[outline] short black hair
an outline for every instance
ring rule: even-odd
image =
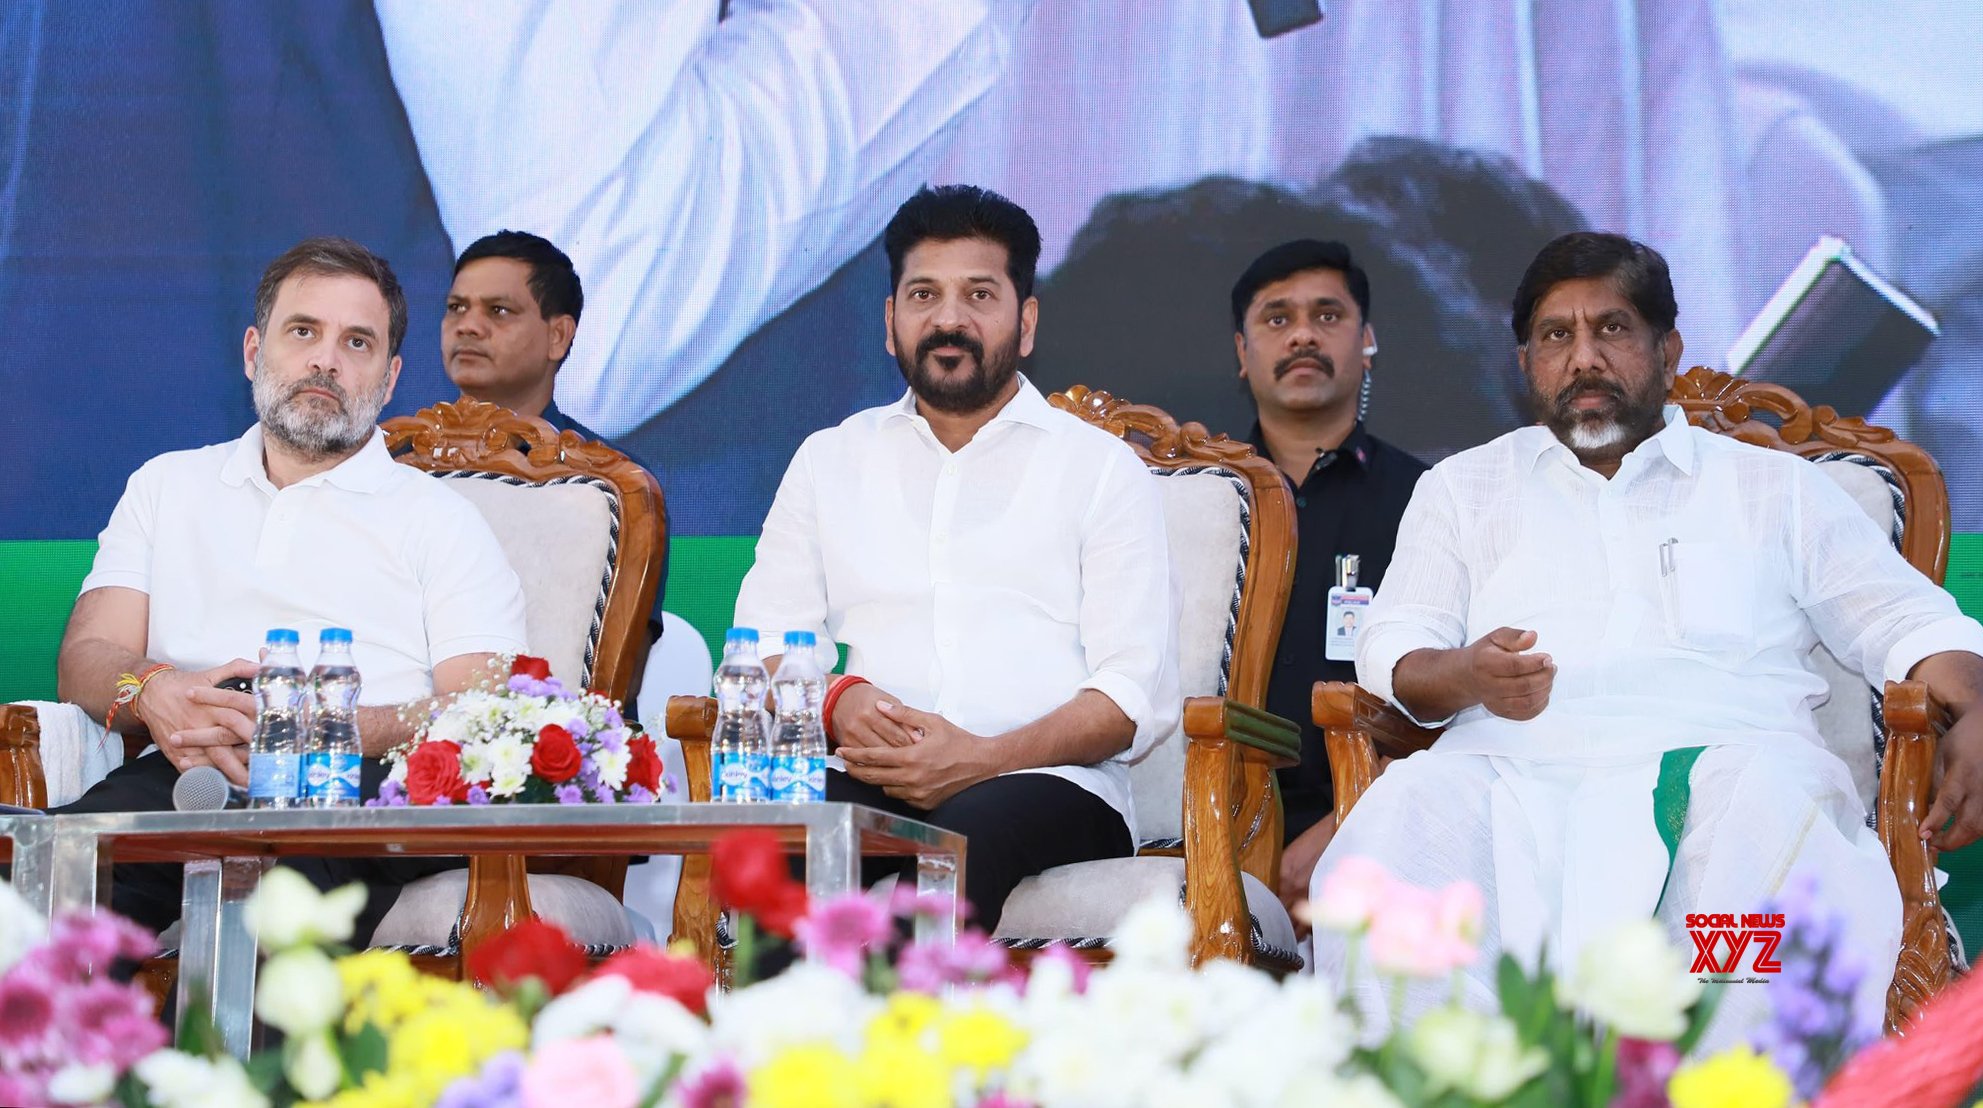
[[[389,314],[389,356],[398,356],[408,325],[408,309],[406,297],[398,279],[386,261],[359,243],[343,237],[321,236],[305,239],[273,260],[264,271],[256,291],[254,324],[258,333],[266,335],[279,289],[289,277],[299,275],[326,276],[354,276],[373,282],[388,305]]]
[[[1679,313],[1667,262],[1658,251],[1638,241],[1617,234],[1582,231],[1562,235],[1545,245],[1525,271],[1514,297],[1511,323],[1518,345],[1527,344],[1536,308],[1554,286],[1566,281],[1589,278],[1609,278],[1659,336],[1673,330]]]
[[[582,314],[584,299],[582,284],[569,257],[554,244],[535,234],[511,230],[502,230],[476,240],[463,251],[453,267],[456,275],[471,262],[487,258],[509,258],[525,263],[530,269],[528,285],[544,319],[567,314],[576,322]]]
[[[1360,322],[1368,323],[1370,316],[1370,297],[1368,277],[1363,269],[1354,262],[1349,247],[1339,241],[1297,239],[1271,248],[1254,260],[1236,281],[1231,290],[1231,308],[1235,332],[1242,332],[1245,314],[1260,289],[1300,273],[1321,269],[1333,270],[1341,273],[1359,310]]]
[[[956,184],[933,187],[925,186],[901,205],[884,230],[883,244],[890,264],[890,291],[899,286],[907,252],[924,241],[951,241],[976,238],[1003,245],[1007,253],[1006,272],[1022,302],[1032,296],[1042,239],[1034,220],[1022,207],[992,190],[973,185]]]

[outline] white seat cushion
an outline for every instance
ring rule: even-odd
[[[1136,904],[1155,895],[1181,899],[1185,866],[1182,858],[1153,856],[1113,859],[1059,866],[1021,882],[1006,902],[995,939],[1030,946],[1056,941],[1069,942],[1080,939],[1104,939],[1113,934],[1124,914]],[[1253,876],[1242,873],[1248,908],[1255,925],[1252,938],[1256,952],[1273,952],[1292,957],[1296,944],[1292,920],[1276,895]]]
[[[70,804],[124,761],[123,736],[108,732],[77,705],[59,702],[21,701],[35,711],[40,731],[39,754],[42,763],[47,809]]]
[[[529,880],[531,907],[536,915],[563,928],[578,944],[599,948],[620,948],[654,936],[652,925],[629,910],[601,887],[581,878],[554,874],[531,874]],[[467,869],[455,869],[425,877],[406,885],[375,931],[372,945],[434,947],[455,950],[459,943],[454,931],[464,903],[468,874]]]

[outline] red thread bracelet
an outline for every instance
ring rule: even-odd
[[[821,725],[830,745],[837,746],[837,740],[834,735],[831,721],[834,709],[840,696],[847,690],[858,685],[870,684],[867,679],[859,676],[844,674],[835,678],[830,685],[822,704],[821,713]]]

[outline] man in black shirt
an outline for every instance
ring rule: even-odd
[[[1300,239],[1268,250],[1241,275],[1231,291],[1238,368],[1255,401],[1257,420],[1250,442],[1281,469],[1295,499],[1299,540],[1292,592],[1267,694],[1267,709],[1302,725],[1302,764],[1279,773],[1287,825],[1279,893],[1289,905],[1306,896],[1313,868],[1334,831],[1333,791],[1321,734],[1311,721],[1310,692],[1317,680],[1355,680],[1353,650],[1356,611],[1346,609],[1331,622],[1328,593],[1340,582],[1375,590],[1391,558],[1398,525],[1420,474],[1428,468],[1408,454],[1369,435],[1361,420],[1371,358],[1377,353],[1367,277],[1342,243]],[[1355,581],[1338,582],[1338,556],[1354,558]]]

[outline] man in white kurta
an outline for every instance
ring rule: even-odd
[[[1550,244],[1529,271],[1514,312],[1521,357],[1542,422],[1447,459],[1422,478],[1400,528],[1396,555],[1356,645],[1359,681],[1427,724],[1448,722],[1437,746],[1390,766],[1345,821],[1314,879],[1316,892],[1342,857],[1371,855],[1408,881],[1431,887],[1468,878],[1486,892],[1483,955],[1464,987],[1470,1003],[1492,1006],[1492,966],[1500,948],[1531,962],[1542,949],[1561,967],[1612,924],[1657,914],[1684,950],[1687,912],[1754,912],[1796,871],[1815,871],[1823,900],[1849,917],[1848,945],[1871,963],[1855,1002],[1861,1019],[1877,1021],[1899,945],[1900,893],[1846,765],[1823,746],[1812,716],[1828,689],[1807,658],[1819,642],[1873,684],[1919,676],[1957,704],[1974,695],[1983,631],[1945,593],[1909,566],[1851,498],[1811,462],[1691,427],[1677,407],[1660,407],[1681,351],[1663,259],[1617,236],[1577,235]],[[1951,782],[1936,809],[1971,834],[1971,722],[1945,752]],[[1768,1011],[1766,988],[1731,987],[1715,1035],[1738,1032]],[[1340,965],[1341,946],[1317,949],[1323,972]]]

